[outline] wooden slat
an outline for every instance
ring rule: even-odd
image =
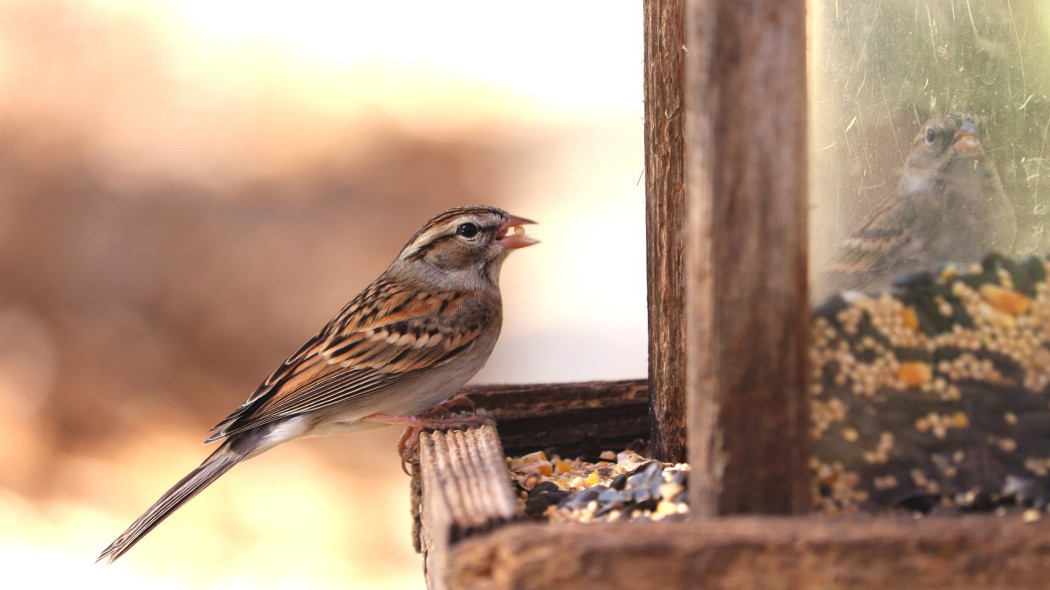
[[[420,512],[420,525],[417,530],[425,561],[424,565],[428,588],[435,590],[444,589],[451,544],[470,535],[489,530],[516,517],[517,507],[498,434],[491,425],[467,429],[423,433],[419,440],[418,487],[421,497],[412,499]]]
[[[648,384],[646,380],[486,386],[471,386],[462,391],[482,410],[497,421],[504,449],[509,453],[519,453],[554,447],[565,456],[584,454],[596,445],[618,450],[634,440],[648,437]]]
[[[686,306],[690,458],[694,470],[690,490],[694,514],[703,516],[748,513],[784,514],[805,512],[810,500],[807,467],[808,411],[804,369],[808,342],[805,0],[689,0],[687,14],[687,181]]]
[[[512,524],[480,539],[469,539],[455,547],[449,581],[452,588],[471,590],[503,588],[521,590],[564,588],[757,588],[781,590],[884,590],[888,588],[921,588],[925,590],[1043,590],[1050,578],[1050,520],[1024,525],[1016,516],[955,519],[877,519],[835,520],[762,517],[733,517],[690,523],[632,523],[569,525]]]
[[[644,0],[645,65],[645,108],[646,208],[649,344],[649,374],[651,386],[651,441],[653,457],[663,461],[684,462],[686,457],[685,352],[685,332],[682,318],[685,302],[683,243],[682,237],[685,217],[683,127],[684,0]]]

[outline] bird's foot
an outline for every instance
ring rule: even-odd
[[[477,409],[476,405],[470,397],[461,393],[457,393],[448,400],[423,413],[422,416],[427,417],[438,416],[450,413],[455,407],[468,408],[471,413],[476,413]]]
[[[403,471],[408,475],[412,475],[406,466],[411,462],[418,445],[420,436],[425,429],[438,429],[442,430],[482,424],[490,424],[494,421],[490,417],[483,415],[474,415],[439,418],[431,415],[437,410],[447,410],[444,405],[457,401],[457,397],[447,402],[419,416],[405,416],[393,414],[375,414],[365,417],[361,421],[386,424],[399,424],[404,425],[405,429],[398,442],[398,451],[401,457]],[[456,396],[460,398],[467,399],[462,396]]]

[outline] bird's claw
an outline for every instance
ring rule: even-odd
[[[412,475],[407,466],[413,462],[413,458],[418,447],[421,434],[426,430],[442,430],[482,424],[491,424],[495,421],[485,415],[470,415],[439,418],[432,415],[437,410],[447,410],[443,404],[419,416],[406,416],[387,414],[373,414],[363,419],[363,421],[388,424],[404,424],[405,429],[398,441],[398,452],[401,458],[402,469],[408,475]],[[468,399],[462,396],[458,396],[449,401],[460,403],[457,398]]]

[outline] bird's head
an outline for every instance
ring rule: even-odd
[[[452,208],[431,219],[412,236],[388,271],[413,275],[436,283],[445,288],[458,289],[478,287],[491,288],[498,286],[500,267],[510,251],[535,244],[539,241],[526,235],[523,226],[536,222],[512,215],[498,208],[483,206]]]
[[[982,137],[983,133],[983,124],[978,116],[965,113],[954,113],[930,119],[914,139],[912,152],[909,157],[908,167],[916,169],[937,170],[944,169],[956,158],[973,159],[983,155]]]

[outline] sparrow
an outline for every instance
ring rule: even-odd
[[[98,560],[115,561],[178,508],[240,462],[293,439],[359,430],[389,424],[404,424],[417,429],[426,419],[416,417],[448,400],[483,367],[494,348],[502,326],[502,304],[499,282],[500,267],[511,251],[538,243],[521,226],[534,222],[492,207],[475,206],[449,209],[430,220],[416,232],[385,271],[350,302],[312,338],[272,372],[246,401],[212,429],[205,444],[226,439],[202,464],[183,477],[100,554]],[[453,425],[437,419],[435,427]]]
[[[982,145],[984,138],[982,122],[978,116],[962,113],[954,113],[930,119],[915,137],[904,171],[894,194],[871,211],[825,266],[823,279],[826,292],[854,289],[872,291],[887,289],[901,274],[931,270],[938,265],[950,262],[968,263],[977,262],[990,251],[1010,251],[1016,232],[1016,221],[1013,206],[1004,191],[994,162]]]

